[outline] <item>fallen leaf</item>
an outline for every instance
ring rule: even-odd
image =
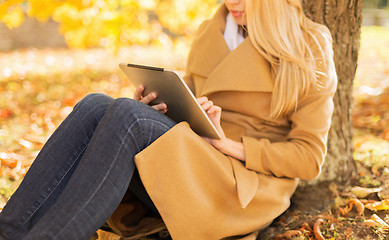
[[[365,204],[365,207],[370,210],[375,211],[385,210],[389,210],[389,199],[385,199],[385,200],[374,202],[376,203],[369,203]]]
[[[386,186],[383,190],[378,193],[378,197],[382,200],[389,199],[389,186]]]
[[[370,218],[370,219],[364,221],[363,225],[368,226],[370,227],[375,226],[381,227],[385,229],[389,229],[389,224],[387,223],[378,216],[375,214],[373,214]]]
[[[316,239],[319,240],[325,240],[325,239],[322,234],[320,228],[320,227],[324,222],[324,220],[320,218],[318,219],[317,219],[314,225],[314,234]]]
[[[365,206],[360,200],[356,199],[351,199],[347,202],[349,203],[343,208],[339,208],[340,211],[343,216],[350,212],[353,208],[353,206],[355,206],[358,214],[359,216],[363,216],[364,214]]]
[[[302,235],[304,233],[299,230],[289,230],[282,234],[280,234],[274,239],[276,240],[289,239],[293,237]]]
[[[377,222],[373,220],[369,219],[367,221],[366,219],[363,223],[364,226],[373,227],[379,226],[381,225]]]
[[[24,139],[20,139],[19,142],[19,144],[23,146],[23,147],[27,149],[31,149],[33,146],[33,144],[31,142]]]
[[[5,119],[9,118],[14,114],[10,111],[12,110],[6,109],[1,109],[0,112],[0,119],[3,119],[1,118]]]
[[[1,166],[5,166],[11,168],[17,168],[18,166],[19,164],[20,166],[20,161],[14,160],[9,160],[1,159]]]
[[[379,192],[382,191],[382,188],[367,188],[356,186],[351,189],[351,192],[359,198],[364,198],[373,193]]]
[[[385,228],[388,228],[389,230],[389,224],[388,224],[384,221],[378,216],[375,214],[373,214],[370,218],[370,219],[379,223]]]
[[[382,138],[385,140],[389,140],[389,128],[388,128],[384,130],[382,134]]]

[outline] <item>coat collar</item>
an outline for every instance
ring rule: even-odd
[[[255,48],[248,37],[234,50],[230,51],[223,35],[225,27],[225,22],[228,11],[224,4],[222,4],[212,19],[206,22],[199,28],[197,36],[194,40],[188,62],[188,70],[193,73],[204,77],[207,79],[201,90],[200,95],[208,95],[215,92],[224,91],[246,91],[271,92],[273,89],[273,82],[270,71],[270,65]]]
[[[225,41],[223,35],[225,27],[225,19],[228,13],[228,10],[223,3],[219,8],[212,19],[204,22],[199,28],[194,39],[188,59],[188,71],[207,77],[212,71],[223,59],[226,56],[230,53],[229,47]]]

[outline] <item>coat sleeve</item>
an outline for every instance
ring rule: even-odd
[[[298,178],[306,180],[315,178],[320,172],[326,152],[327,135],[331,124],[331,118],[333,110],[333,105],[332,94],[328,92],[318,95],[309,97],[290,118],[292,124],[292,128],[284,142],[271,142],[267,139],[257,139],[252,137],[244,136],[243,141],[246,159],[246,167],[255,171],[280,177]]]
[[[246,164],[246,168],[262,173],[272,175],[279,177],[298,178],[308,180],[317,177],[320,173],[326,152],[326,147],[328,132],[330,128],[332,115],[334,107],[333,100],[333,96],[336,90],[337,81],[335,69],[332,59],[332,50],[329,51],[331,61],[325,66],[327,75],[318,76],[318,82],[325,85],[307,96],[301,100],[296,111],[288,117],[291,124],[291,129],[284,142],[271,142],[267,139],[258,139],[246,136],[242,138],[245,150]],[[319,70],[324,70],[319,60]],[[329,31],[324,32],[329,34]]]

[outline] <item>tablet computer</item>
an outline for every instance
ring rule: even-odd
[[[151,104],[165,103],[168,108],[166,115],[177,123],[183,121],[188,122],[191,127],[198,135],[215,139],[220,139],[220,136],[215,127],[205,112],[198,103],[195,97],[185,82],[176,72],[162,68],[149,66],[122,63],[118,65],[123,71],[131,82],[136,87],[143,84],[144,88],[144,95],[154,92],[157,92],[157,97]]]

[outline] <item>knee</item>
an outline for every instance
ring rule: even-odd
[[[99,93],[92,93],[87,95],[79,102],[86,102],[90,104],[95,104],[104,103],[108,102],[109,103],[113,101],[114,99],[111,97],[105,94]]]
[[[92,110],[95,111],[101,110],[105,111],[108,107],[114,100],[113,98],[107,95],[99,93],[91,93],[93,94],[89,94],[86,96],[75,105],[74,110],[77,111],[88,112]]]
[[[118,98],[113,101],[111,108],[115,109],[119,111],[131,112],[141,109],[139,110],[145,111],[145,109],[149,108],[149,106],[140,102],[139,101],[128,98]]]
[[[118,119],[123,119],[121,120],[127,119],[127,120],[139,118],[143,118],[149,115],[153,110],[153,108],[152,108],[146,104],[139,102],[139,101],[128,98],[118,98],[113,101],[109,109],[109,114],[114,116]]]
[[[176,123],[163,114],[157,111],[148,105],[132,99],[126,98],[118,98],[112,103],[109,110],[109,114],[113,116],[120,121],[127,121],[131,122],[137,121],[140,124],[139,127],[143,127],[150,128],[150,125],[155,124],[163,126],[167,126],[171,127]],[[136,120],[143,120],[139,121]]]

